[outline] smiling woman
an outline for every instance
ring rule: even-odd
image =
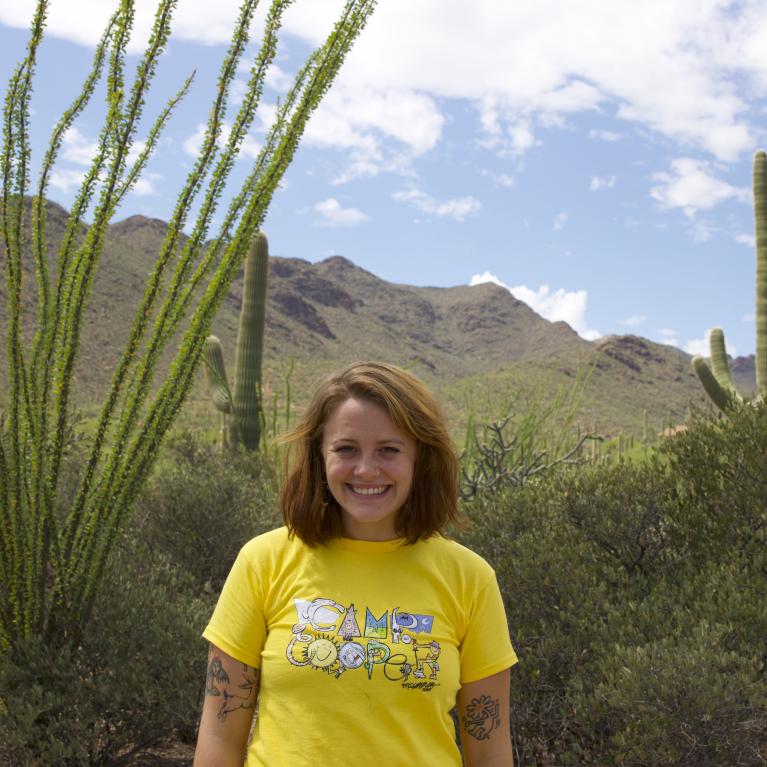
[[[240,764],[257,702],[258,714],[248,752],[248,767],[308,766],[320,760],[328,765],[346,763],[350,754],[374,754],[382,764],[408,764],[416,757],[423,767],[461,766],[451,711],[458,710],[466,766],[513,764],[509,727],[509,668],[516,660],[494,571],[479,556],[444,536],[445,527],[457,519],[457,462],[437,403],[419,380],[400,368],[380,363],[359,363],[322,381],[299,426],[286,438],[292,454],[280,501],[286,526],[251,540],[240,551],[204,636],[211,644],[207,687],[195,765]]]

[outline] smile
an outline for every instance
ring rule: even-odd
[[[371,496],[381,495],[388,489],[389,485],[377,486],[359,486],[349,485],[352,492],[358,495]]]

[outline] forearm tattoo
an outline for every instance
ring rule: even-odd
[[[487,740],[495,729],[500,727],[501,723],[499,712],[500,706],[498,698],[494,699],[487,695],[483,695],[478,698],[474,698],[467,705],[462,719],[463,727],[467,734],[478,740]]]
[[[225,670],[220,656],[216,653],[210,653],[206,679],[206,695],[219,697],[223,698],[217,716],[223,722],[229,713],[239,709],[251,710],[255,708],[258,694],[260,671],[242,663],[242,682],[235,688],[231,687],[230,678]]]

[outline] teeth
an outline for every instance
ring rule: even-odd
[[[352,487],[353,491],[357,494],[368,495],[375,495],[382,494],[386,490],[386,486],[381,486],[379,487]]]

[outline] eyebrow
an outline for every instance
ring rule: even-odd
[[[398,438],[391,438],[378,441],[377,444],[381,445],[386,444],[392,444],[405,445],[405,441]],[[349,437],[338,437],[330,443],[334,445],[339,443],[346,442],[356,443],[359,440]]]

